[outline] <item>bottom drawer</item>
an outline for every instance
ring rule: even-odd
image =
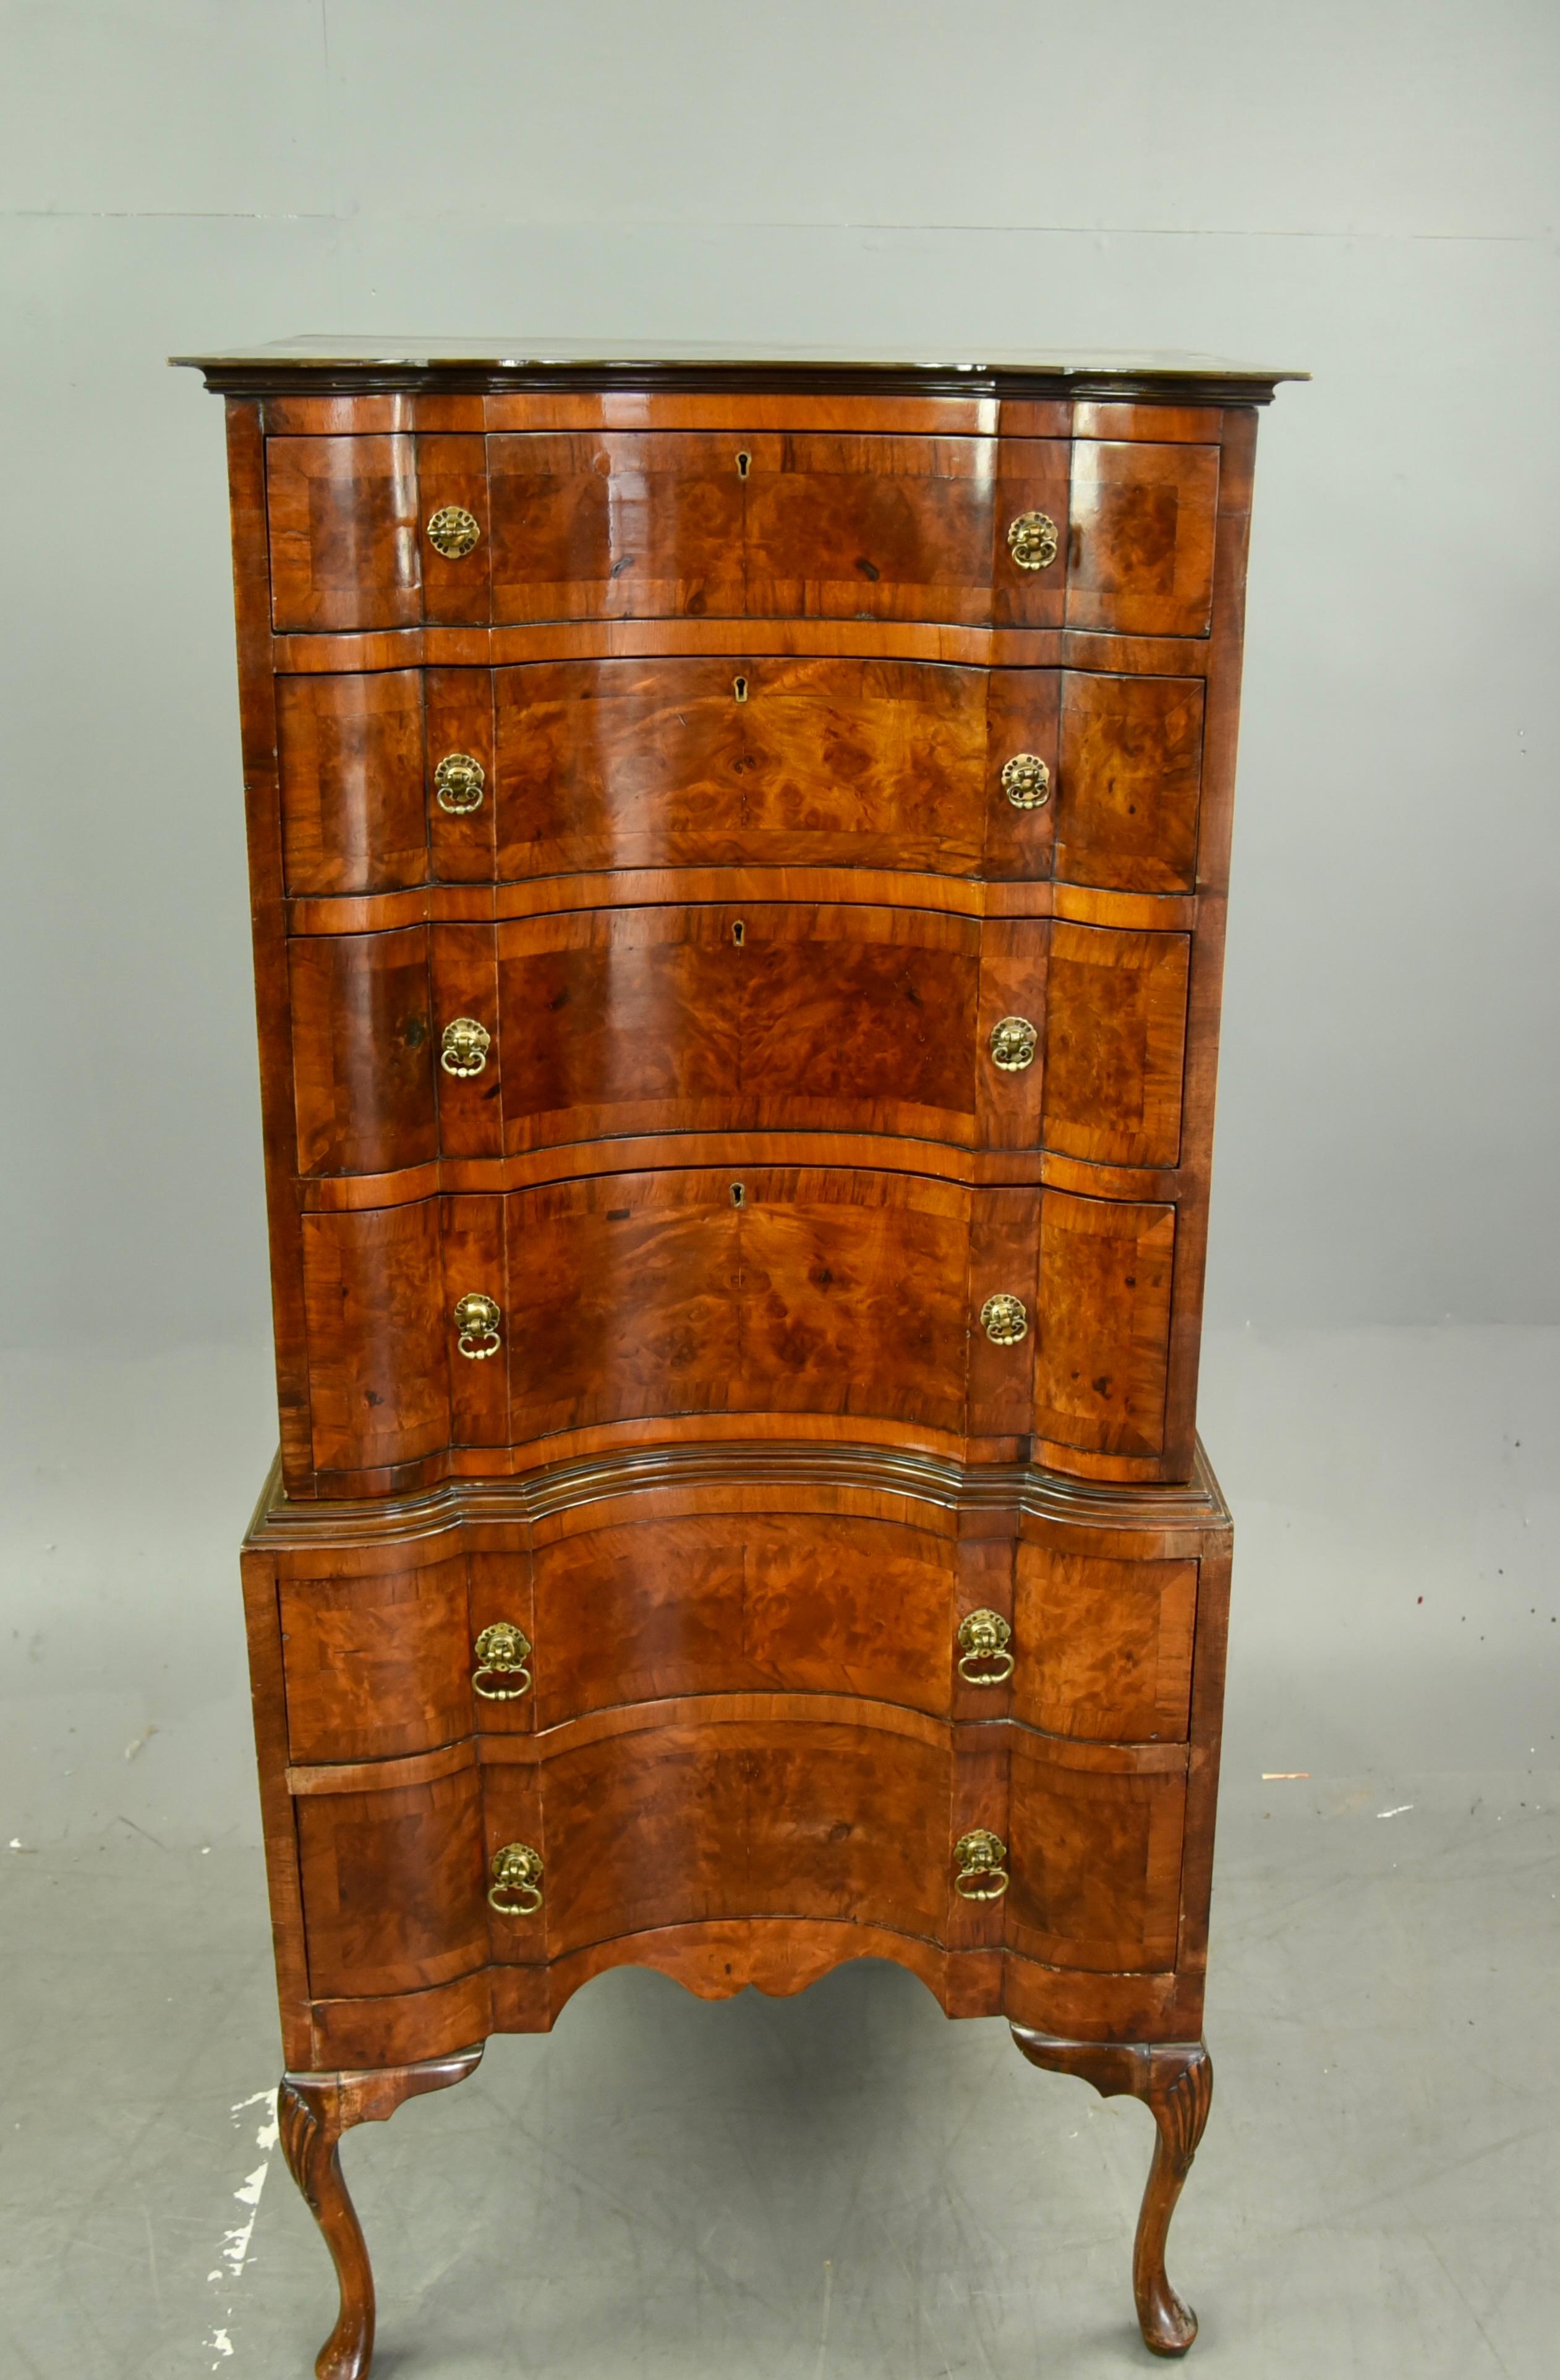
[[[319,1998],[403,1993],[450,1981],[493,1961],[537,1966],[596,1944],[676,1925],[774,1917],[843,1921],[884,1928],[953,1949],[1006,1946],[1052,1965],[1110,1973],[1169,1970],[1176,1960],[1186,1782],[1185,1746],[1057,1742],[1005,1721],[969,1727],[879,1706],[791,1718],[774,1695],[607,1711],[531,1737],[469,1743],[413,1761],[388,1763],[384,1781],[313,1771],[295,1802],[311,1993]],[[511,1862],[512,1886],[494,1884],[494,1861],[507,1849],[533,1855]],[[997,1839],[1002,1859],[979,1839],[959,1862],[958,1848],[976,1829]]]

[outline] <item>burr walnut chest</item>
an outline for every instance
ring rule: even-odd
[[[326,345],[197,359],[226,407],[282,1447],[243,1552],[285,2050],[283,2145],[335,2257],[343,2302],[319,2373],[358,2380],[372,2353],[372,2284],[336,2153],[343,2130],[469,2071],[493,2031],[544,2029],[580,1984],[622,1961],[656,1966],[703,1996],[793,1991],[866,1954],[907,1964],[953,2016],[1005,2016],[1028,2058],[1146,2100],[1158,2131],[1133,2267],[1146,2343],[1179,2354],[1197,2325],[1164,2277],[1164,2234],[1212,2090],[1201,2021],[1229,1562],[1229,1519],[1195,1436],[1195,1395],[1255,408],[1282,376],[1189,358],[956,364],[352,351]]]

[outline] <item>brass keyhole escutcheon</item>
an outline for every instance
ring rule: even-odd
[[[730,1195],[732,1207],[738,1209],[743,1207],[745,1202],[745,1186],[741,1182],[730,1184]]]
[[[439,806],[449,814],[465,815],[480,808],[483,799],[484,771],[480,762],[470,755],[454,751],[441,759],[434,771],[434,786]]]
[[[1001,771],[1001,784],[1008,801],[1015,808],[1030,809],[1043,806],[1049,798],[1051,783],[1050,771],[1045,761],[1034,754],[1025,752],[1014,755],[1005,763]]]
[[[744,946],[746,928],[743,920],[733,921],[731,931],[734,945],[739,948]]]
[[[501,1309],[496,1301],[482,1293],[473,1293],[461,1297],[454,1310],[453,1319],[457,1334],[457,1349],[461,1355],[471,1360],[483,1360],[497,1353],[503,1343],[498,1326],[502,1318]]]
[[[1012,1635],[1011,1626],[998,1612],[982,1608],[967,1615],[959,1624],[957,1640],[960,1649],[957,1670],[967,1684],[978,1687],[995,1687],[1003,1684],[1014,1674],[1015,1659],[1008,1648]]]
[[[1016,1344],[1026,1337],[1029,1328],[1029,1319],[1023,1301],[1011,1293],[1000,1293],[987,1298],[981,1310],[981,1323],[990,1340],[997,1345]]]
[[[1008,527],[1007,540],[1012,558],[1019,568],[1030,571],[1042,570],[1054,564],[1059,552],[1059,533],[1055,523],[1045,512],[1030,511],[1018,516]]]
[[[749,681],[747,675],[739,674],[733,679],[733,691],[736,701],[739,703],[746,703],[749,698]]]
[[[447,505],[435,510],[427,522],[427,536],[440,556],[453,561],[463,558],[476,547],[481,535],[480,522],[468,509],[458,505]]]
[[[962,1837],[955,1848],[955,1888],[965,1900],[980,1901],[996,1900],[1006,1892],[1010,1880],[1006,1870],[1007,1850],[1002,1839],[988,1829],[975,1828]]]
[[[441,1065],[447,1074],[458,1079],[477,1076],[484,1070],[491,1043],[491,1035],[479,1021],[469,1017],[459,1017],[451,1021],[444,1029],[441,1040]]]
[[[519,1627],[502,1621],[485,1627],[477,1636],[474,1646],[475,1667],[472,1677],[473,1691],[481,1698],[498,1702],[522,1698],[532,1685],[531,1674],[526,1665],[533,1646]],[[512,1683],[483,1682],[496,1679],[518,1680]]]
[[[989,1045],[993,1061],[999,1070],[1011,1072],[1025,1071],[1033,1062],[1038,1044],[1037,1027],[1030,1020],[1016,1016],[1008,1016],[998,1020],[992,1029]]]
[[[739,478],[745,480],[749,477],[752,458],[750,453],[745,450],[738,450],[736,458],[737,466]]]
[[[531,1915],[542,1907],[542,1879],[544,1866],[540,1853],[533,1847],[519,1842],[505,1846],[494,1854],[491,1865],[491,1882],[487,1896],[490,1907],[504,1915]]]

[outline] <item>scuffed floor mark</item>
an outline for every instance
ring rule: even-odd
[[[255,2146],[262,2153],[261,2160],[233,2192],[238,2204],[248,2210],[247,2218],[225,2231],[217,2266],[208,2274],[208,2282],[231,2292],[241,2277],[250,2256],[260,2205],[272,2159],[279,2140],[276,2090],[262,2090],[236,2104],[229,2112],[238,2125],[257,2107],[265,2110],[255,2134]],[[214,2323],[204,2343],[214,2358],[210,2370],[217,2373],[223,2361],[236,2353],[230,2333],[235,2308],[231,2299],[224,2307],[222,2320]]]

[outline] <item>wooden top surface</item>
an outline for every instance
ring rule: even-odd
[[[1139,398],[1170,402],[1267,403],[1279,381],[1310,379],[1309,373],[1197,354],[1013,349],[914,358],[871,348],[835,358],[802,348],[701,343],[467,339],[372,338],[330,334],[169,360],[202,370],[209,388],[223,394],[384,391],[490,391],[547,387],[807,391]]]

